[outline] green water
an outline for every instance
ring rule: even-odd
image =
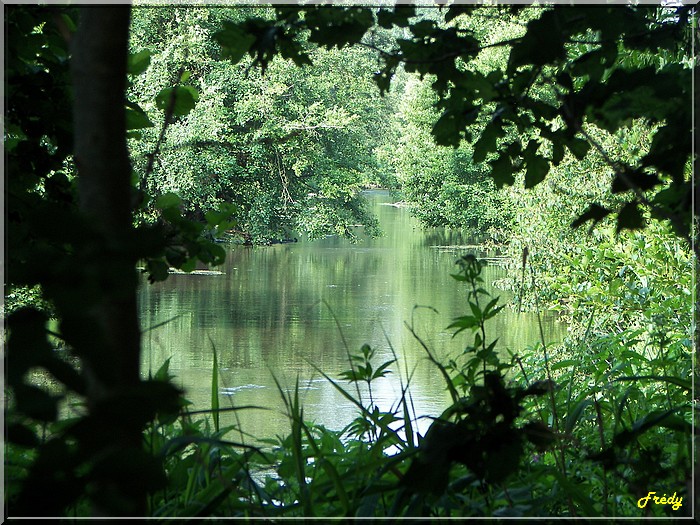
[[[438,415],[447,405],[448,399],[441,376],[404,324],[408,321],[437,356],[456,355],[471,339],[471,335],[453,336],[446,328],[454,317],[466,313],[465,286],[448,276],[456,271],[455,260],[466,251],[453,246],[469,244],[464,238],[438,230],[423,230],[406,209],[389,205],[393,200],[389,192],[369,191],[370,202],[385,234],[378,239],[363,239],[357,244],[333,237],[315,241],[256,248],[232,246],[220,274],[171,275],[166,282],[142,286],[140,295],[144,350],[144,373],[156,369],[170,357],[170,367],[196,409],[210,408],[213,347],[217,349],[220,371],[220,402],[222,407],[257,405],[270,410],[245,409],[223,417],[226,424],[240,423],[244,429],[257,436],[271,436],[289,431],[281,399],[272,374],[288,389],[299,379],[305,419],[339,430],[356,417],[356,408],[323,379],[317,368],[334,378],[349,368],[346,347],[355,352],[366,342],[377,349],[377,364],[392,358],[392,346],[401,365],[374,385],[374,399],[384,411],[396,405],[408,369],[413,402],[418,415]],[[487,339],[499,338],[500,348],[520,349],[540,341],[536,316],[505,309],[487,325]],[[566,328],[551,318],[543,320],[547,342],[561,340]],[[488,265],[483,275],[487,289],[493,280],[504,277],[502,268]],[[505,302],[508,294],[493,290]],[[172,318],[169,323],[147,330]],[[427,428],[427,418],[420,427]]]

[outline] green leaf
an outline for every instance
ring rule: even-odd
[[[239,62],[243,57],[248,52],[255,41],[255,37],[246,31],[243,26],[226,21],[224,24],[224,29],[214,34],[214,38],[222,47],[223,57],[231,60],[234,64]]]
[[[458,116],[453,110],[445,110],[443,113],[435,123],[432,129],[432,134],[437,145],[442,146],[449,146],[458,147],[460,140],[460,133],[461,127]]]
[[[150,64],[151,58],[151,54],[149,50],[143,50],[136,53],[131,53],[128,58],[127,67],[127,73],[131,75],[138,75],[146,71]]]
[[[617,173],[612,183],[611,192],[614,194],[626,192],[635,188],[646,191],[662,183],[657,174],[647,174],[636,170],[622,174]]]
[[[132,130],[153,127],[154,125],[143,110],[136,105],[128,105],[126,108],[126,130]]]
[[[27,448],[34,448],[40,446],[41,442],[34,432],[30,428],[18,423],[14,423],[12,424],[8,424],[5,429],[7,442]]]
[[[445,21],[449,22],[463,14],[466,15],[470,14],[475,8],[471,6],[459,5],[451,5],[448,10],[448,11],[445,15]]]
[[[588,141],[582,139],[578,139],[574,138],[567,143],[568,148],[571,152],[578,160],[582,160],[586,155],[590,149],[591,145]]]
[[[589,399],[585,398],[578,402],[566,417],[565,422],[565,432],[570,435],[573,431],[575,426],[580,419],[583,412],[586,408],[594,403]]]
[[[220,428],[219,399],[218,374],[218,358],[216,348],[210,337],[210,341],[212,345],[213,356],[211,378],[211,407],[213,418],[215,431],[219,432]]]
[[[191,86],[175,86],[177,87],[166,88],[160,91],[156,98],[156,106],[161,110],[170,113],[174,116],[186,116],[194,108],[199,96],[197,90]]]
[[[552,146],[553,150],[551,162],[554,166],[558,166],[564,157],[565,153],[564,145],[559,142],[553,142]]]
[[[61,13],[61,18],[66,25],[70,32],[73,33],[77,30],[77,27],[75,23],[69,15],[65,13]]]
[[[396,5],[392,11],[385,9],[380,9],[377,13],[377,22],[379,26],[389,30],[394,25],[400,27],[407,27],[409,24],[409,19],[415,16],[415,7],[410,5],[404,6]]]
[[[479,322],[477,318],[473,316],[468,315],[464,316],[458,317],[447,327],[449,329],[454,328],[458,328],[453,335],[453,337],[460,333],[462,331],[466,329],[471,329],[479,326]]]
[[[478,141],[474,145],[474,149],[473,158],[474,162],[483,162],[489,152],[495,151],[497,146],[497,138],[504,135],[502,128],[494,122],[490,122],[484,129]]]
[[[51,395],[47,392],[33,385],[22,384],[18,385],[14,388],[17,410],[22,413],[34,419],[45,422],[50,422],[55,421],[58,415],[58,404],[59,398]]]
[[[338,7],[331,9],[320,6],[315,7],[306,11],[305,18],[307,26],[311,31],[309,41],[314,42],[329,49],[333,47],[341,48],[347,45],[359,42],[374,23],[374,17],[371,9],[364,7]]]
[[[557,439],[551,429],[545,424],[539,421],[532,421],[523,426],[522,431],[528,441],[534,445],[538,450],[542,452],[549,448]]]
[[[558,485],[562,488],[564,493],[566,494],[578,503],[580,507],[582,515],[587,516],[595,516],[599,515],[591,501],[590,493],[579,483],[575,483],[571,481],[563,474],[558,470],[553,468],[550,472],[557,478]]]
[[[161,260],[149,260],[146,264],[146,270],[149,275],[149,282],[157,282],[166,280],[168,276],[169,265],[165,261]]]
[[[564,44],[558,10],[545,11],[541,18],[530,21],[527,26],[527,33],[512,47],[507,70],[512,73],[516,71],[518,67],[529,64],[540,66],[554,62],[565,57]]]
[[[171,358],[167,358],[163,363],[159,369],[158,369],[153,377],[154,380],[167,382],[175,376],[170,375],[169,369]]]
[[[174,193],[169,192],[158,197],[155,203],[156,208],[163,210],[169,208],[178,207],[183,203],[179,196]]]
[[[689,392],[692,390],[692,385],[691,381],[677,377],[673,376],[647,375],[649,376],[628,376],[617,378],[616,381],[629,381],[648,380],[652,380],[670,383],[680,387]]]

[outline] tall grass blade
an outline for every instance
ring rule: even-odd
[[[220,427],[220,415],[219,394],[218,371],[218,359],[216,347],[210,336],[209,339],[212,345],[213,354],[213,358],[211,380],[211,406],[215,432],[219,433]]]
[[[673,376],[659,375],[649,375],[645,376],[628,376],[616,378],[615,381],[625,381],[648,380],[653,380],[657,381],[670,383],[680,387],[689,392],[692,391],[692,382],[678,377]]]

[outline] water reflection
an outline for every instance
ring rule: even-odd
[[[392,358],[392,347],[400,359],[400,368],[374,385],[375,398],[384,410],[393,407],[400,396],[399,370],[404,380],[411,374],[411,391],[417,414],[440,414],[449,400],[439,373],[426,359],[425,352],[403,324],[408,321],[438,356],[455,355],[464,347],[471,335],[455,337],[445,329],[454,317],[465,312],[466,289],[448,275],[455,272],[456,253],[435,248],[439,246],[470,244],[455,233],[422,230],[405,208],[384,205],[393,202],[389,192],[372,192],[371,201],[385,235],[378,239],[364,239],[356,246],[337,238],[260,248],[236,247],[230,250],[222,275],[172,275],[166,282],[142,287],[140,294],[142,325],[144,329],[175,317],[171,322],[144,333],[144,372],[156,369],[167,359],[197,410],[210,407],[210,385],[214,346],[218,352],[222,406],[257,405],[270,410],[246,410],[235,414],[243,428],[256,435],[266,436],[287,433],[288,423],[282,415],[283,402],[271,374],[276,376],[284,388],[291,388],[299,377],[305,418],[338,430],[353,420],[357,409],[320,375],[320,370],[336,379],[341,371],[348,369],[348,350],[357,351],[365,342],[377,349],[379,362]],[[487,326],[491,338],[498,337],[500,347],[521,348],[540,340],[534,316],[505,310]],[[545,328],[549,340],[560,340],[564,329],[548,318]],[[487,284],[504,276],[500,268],[488,265],[483,276]],[[227,415],[229,424],[237,421],[233,415]]]

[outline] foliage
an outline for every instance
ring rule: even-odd
[[[254,24],[241,9],[135,9],[132,49],[151,55],[151,65],[132,87],[132,93],[153,121],[153,93],[156,86],[167,86],[176,72],[184,73],[200,97],[191,113],[170,125],[161,147],[157,164],[151,172],[144,168],[159,136],[156,129],[144,129],[131,146],[135,165],[141,168],[141,186],[154,196],[173,191],[181,197],[186,216],[199,219],[222,203],[236,204],[234,234],[246,242],[263,243],[291,238],[302,232],[315,239],[332,233],[353,238],[353,225],[364,224],[372,235],[377,233],[376,220],[369,214],[359,192],[363,186],[379,183],[383,178],[373,152],[382,139],[382,129],[390,106],[377,95],[366,72],[373,61],[370,51],[360,50],[350,53],[319,51],[311,54],[315,65],[303,71],[292,64],[280,62],[269,65],[264,74],[243,64],[235,65],[223,59],[234,37],[227,39],[215,33],[222,24],[229,28],[235,19]],[[254,14],[267,17],[268,11],[257,9]]]
[[[6,503],[11,515],[137,514],[147,492],[151,514],[167,516],[584,516],[640,515],[633,502],[651,489],[679,492],[687,502],[691,452],[689,303],[695,293],[684,271],[693,263],[685,247],[649,218],[667,220],[680,240],[691,240],[690,123],[690,7],[497,8],[525,26],[501,39],[477,29],[490,12],[469,6],[451,5],[442,20],[416,16],[412,6],[376,11],[362,7],[325,8],[313,5],[256,12],[152,10],[136,16],[134,52],[114,58],[128,70],[129,100],[112,111],[124,111],[135,168],[132,183],[134,229],[102,229],[78,209],[91,197],[80,189],[74,161],[72,109],[85,101],[72,99],[68,41],[75,37],[78,12],[72,8],[14,7],[6,11],[7,280],[12,290],[40,290],[48,308],[14,308],[7,318]],[[372,105],[359,102],[370,91],[360,73],[376,68],[370,48],[382,57],[374,81],[386,93],[399,66],[430,79],[440,116],[431,129],[437,143],[458,149],[430,160],[460,176],[488,171],[498,187],[520,180],[527,189],[560,179],[568,187],[592,186],[594,194],[563,203],[560,210],[585,205],[573,226],[615,219],[609,230],[600,230],[598,250],[557,243],[549,254],[571,263],[568,272],[539,270],[549,260],[544,249],[528,261],[527,238],[523,238],[521,290],[529,267],[533,290],[547,283],[550,296],[573,322],[572,338],[555,354],[546,341],[506,365],[487,342],[484,321],[501,309],[479,289],[480,262],[464,257],[457,279],[469,284],[469,313],[456,319],[452,328],[474,332],[464,354],[444,364],[424,348],[443,376],[454,402],[423,437],[416,435],[407,384],[398,406],[383,412],[373,403],[372,386],[390,371],[391,360],[376,366],[372,349],[364,346],[342,378],[357,386],[357,398],[335,380],[332,384],[359,408],[358,420],[339,434],[305,422],[297,391],[283,392],[292,430],[268,451],[224,439],[227,430],[183,417],[175,427],[184,402],[164,368],[153,378],[120,384],[124,370],[138,370],[138,356],[111,350],[120,345],[96,319],[107,295],[128,299],[137,285],[136,262],[143,259],[151,280],[166,279],[170,265],[191,271],[196,263],[219,264],[224,253],[211,239],[236,226],[240,235],[262,241],[300,229],[315,237],[334,232],[351,236],[353,224],[373,225],[356,194],[361,185],[384,180],[374,150],[381,147],[387,112],[369,115]],[[128,337],[131,302],[107,320],[111,332]],[[466,198],[461,177],[446,183],[447,202]],[[487,216],[462,217],[454,210],[437,220],[466,224]],[[647,509],[650,516],[667,516],[671,510],[658,506]],[[548,221],[544,228],[566,240],[564,230]],[[37,370],[51,378],[49,386],[33,382]],[[66,418],[63,405],[77,399],[76,413]],[[590,182],[579,175],[584,167],[597,173]],[[392,32],[366,36],[375,25]],[[58,329],[48,329],[49,314],[58,318]],[[434,170],[425,184],[430,190],[437,184]],[[263,480],[262,468],[275,469],[275,476]],[[407,146],[426,130],[422,121]],[[543,245],[553,238],[534,228]],[[164,53],[154,52],[162,31]],[[102,56],[106,71],[118,64]],[[277,53],[295,66],[272,59]],[[611,194],[598,192],[603,181]]]
[[[494,42],[485,40],[474,28],[460,26],[461,22],[484,11],[474,7],[452,6],[445,12],[445,25],[430,19],[409,20],[416,15],[412,6],[380,10],[381,26],[406,28],[407,37],[397,39],[392,49],[380,49],[384,65],[374,78],[385,92],[400,62],[408,72],[435,76],[431,86],[440,98],[435,106],[442,112],[432,131],[438,145],[458,146],[463,138],[473,143],[498,186],[513,184],[515,173],[525,170],[525,187],[534,187],[546,178],[551,165],[558,166],[567,151],[580,160],[592,148],[597,149],[615,175],[610,191],[628,195],[625,205],[609,208],[592,202],[574,226],[593,219],[594,223],[616,212],[618,229],[640,228],[642,208],[650,210],[655,217],[671,221],[677,234],[689,240],[692,218],[689,172],[691,115],[684,109],[690,106],[690,7],[539,8],[525,12],[526,29],[517,36]],[[363,42],[362,37],[375,23],[369,8],[347,7],[330,10],[317,6],[277,9],[277,20],[251,28],[243,24],[228,26],[222,34],[238,36],[228,41],[229,53],[238,58],[248,53],[265,69],[276,53],[295,57],[300,64],[307,58],[298,36],[309,30],[309,40],[327,48]],[[656,129],[648,152],[636,160],[611,157],[588,132],[588,124],[594,124],[612,133],[628,127],[633,119],[642,117]],[[485,72],[468,66],[485,50],[500,46],[508,51],[507,63]],[[341,18],[354,29],[341,35],[333,29]],[[520,7],[502,8],[501,13],[520,14]],[[472,124],[480,124],[475,136]]]
[[[393,124],[397,129],[398,140],[386,154],[395,170],[403,198],[411,205],[411,211],[428,227],[445,226],[464,231],[473,236],[483,236],[497,230],[507,230],[510,226],[512,203],[504,192],[498,192],[493,181],[488,178],[487,173],[474,164],[472,147],[462,144],[456,148],[435,146],[429,133],[439,114],[431,107],[438,99],[426,81],[420,82],[415,77],[408,80],[404,88],[400,109]]]

